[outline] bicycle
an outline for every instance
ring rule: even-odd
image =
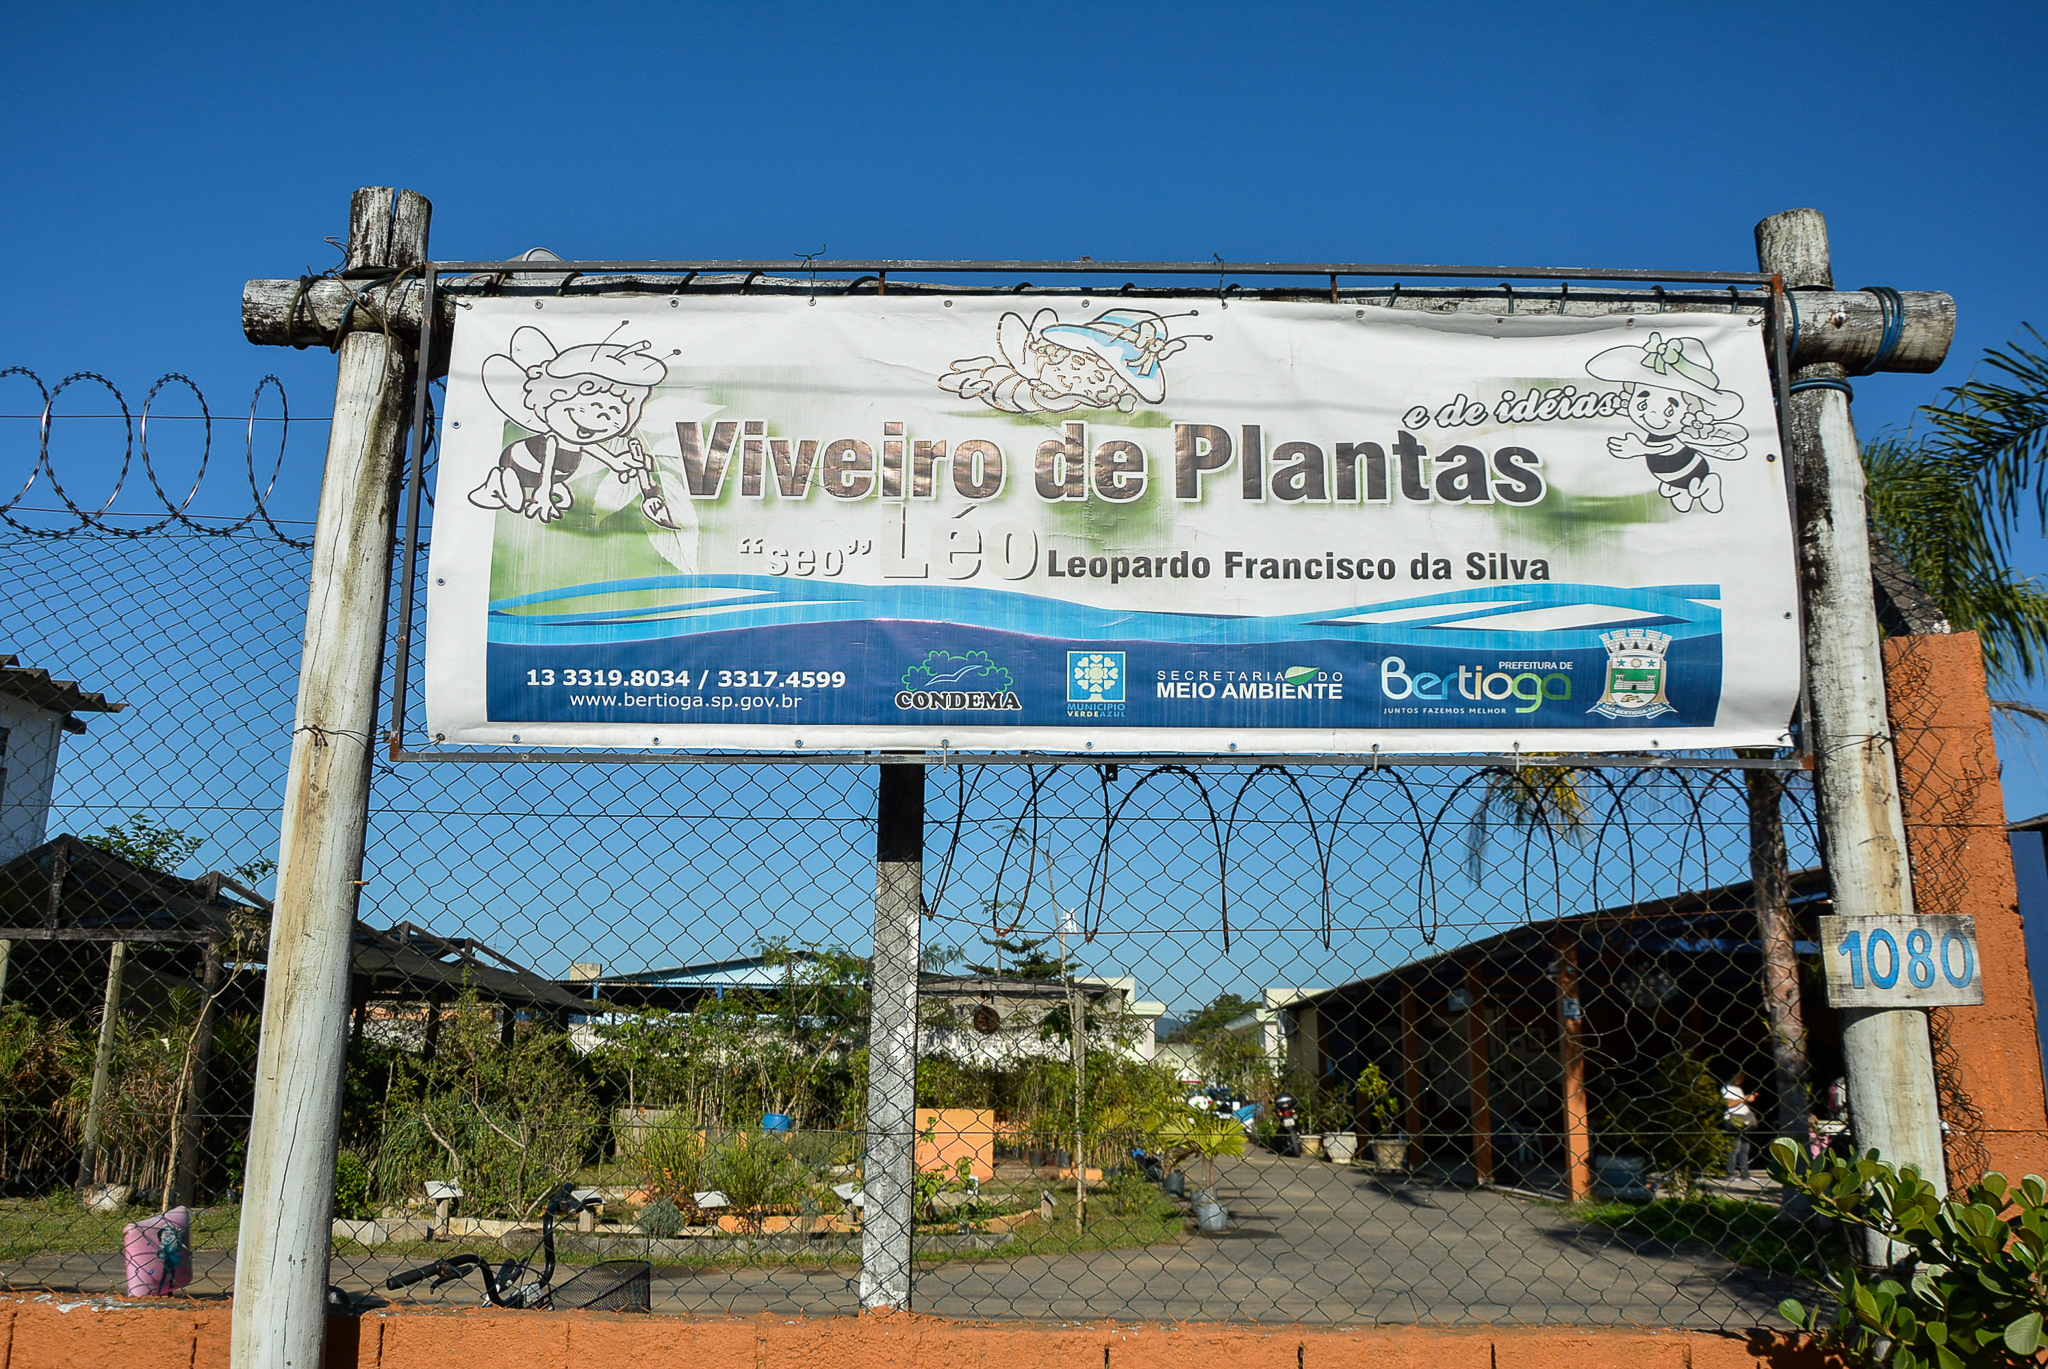
[[[385,1282],[386,1289],[395,1292],[431,1278],[430,1291],[475,1272],[481,1276],[486,1301],[494,1307],[527,1310],[651,1311],[651,1263],[643,1260],[608,1260],[577,1272],[559,1286],[552,1283],[557,1261],[553,1229],[558,1216],[571,1216],[601,1206],[600,1197],[579,1198],[573,1185],[565,1183],[550,1196],[543,1212],[540,1247],[545,1260],[536,1278],[527,1278],[530,1260],[507,1259],[495,1272],[481,1255],[465,1252],[392,1275]]]

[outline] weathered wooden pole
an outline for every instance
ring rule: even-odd
[[[865,1311],[910,1308],[914,1235],[917,999],[921,941],[925,767],[914,762],[878,765],[877,889],[870,997],[867,1157],[863,1174],[861,1305]]]
[[[1901,917],[1914,912],[1893,740],[1888,719],[1869,547],[1864,478],[1843,365],[1821,361],[1796,366],[1784,425],[1798,508],[1797,542],[1806,606],[1807,683],[1821,833],[1835,914]],[[1944,1158],[1927,1020],[1922,1009],[1840,1009],[1847,1078],[1856,1144],[1897,1164],[1915,1166],[1938,1191],[1945,1188]],[[1759,267],[1779,275],[1789,292],[1833,289],[1826,221],[1815,209],[1797,209],[1767,218],[1756,226]],[[1889,1263],[1885,1242],[1875,1238],[1865,1251],[1872,1263]]]
[[[369,322],[341,339],[337,386],[315,538],[297,711],[284,800],[264,1006],[236,1269],[232,1358],[235,1369],[317,1369],[321,1362],[349,995],[352,931],[359,898],[402,445],[410,415],[411,363],[403,340]],[[419,194],[374,187],[356,192],[352,207],[346,266],[401,271],[425,260],[430,206]]]
[[[195,1025],[192,1066],[179,1122],[173,1178],[162,1206],[163,1210],[195,1199],[213,1048],[214,1026],[223,970],[220,941],[210,941],[205,943],[199,1019]]]
[[[115,941],[110,946],[101,1020],[89,1097],[77,1184],[82,1188],[94,1181],[100,1145],[105,1103],[113,1053],[127,949],[127,942]]]

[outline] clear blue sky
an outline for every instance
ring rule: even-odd
[[[238,331],[241,281],[328,267],[356,185],[406,185],[434,200],[436,255],[497,258],[537,245],[583,257],[867,256],[1305,259],[1753,268],[1752,224],[1772,211],[1811,204],[1830,217],[1840,284],[1945,289],[1959,298],[1962,328],[1941,374],[1859,381],[1856,417],[1866,436],[1899,426],[2029,320],[2045,325],[2043,52],[2048,10],[2037,4],[905,5],[643,4],[446,6],[24,6],[9,22],[0,163],[14,191],[1,225],[0,365],[102,372],[137,394],[164,371],[186,371],[232,409],[266,370],[280,373],[300,410],[325,413],[333,366],[326,354],[252,349]],[[2012,812],[2048,810],[2048,745],[2006,752]],[[288,492],[311,489],[310,445],[285,475]],[[0,380],[0,410],[19,411],[31,392]],[[2048,543],[2027,539],[2024,566],[2048,572]],[[10,440],[0,481],[12,489],[23,448]]]

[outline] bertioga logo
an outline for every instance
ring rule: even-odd
[[[899,710],[1022,711],[1022,705],[1009,670],[994,663],[987,652],[970,652],[962,655],[935,648],[921,661],[907,670],[901,680],[905,687],[894,696]]]

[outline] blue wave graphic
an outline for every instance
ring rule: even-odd
[[[1148,641],[1216,645],[1320,641],[1558,651],[1599,646],[1599,634],[1617,626],[1652,627],[1679,640],[1720,635],[1721,615],[1719,585],[1669,585],[1638,588],[1546,582],[1479,585],[1423,596],[1292,615],[1252,616],[1106,609],[1038,595],[960,586],[863,585],[732,574],[674,575],[599,582],[509,597],[490,605],[489,641],[509,645],[548,646],[649,642],[706,633],[823,623],[891,621],[947,623],[1068,641]],[[1528,631],[1464,626],[1511,613],[1592,606],[1619,610],[1608,619]],[[544,606],[607,594],[675,591],[674,602],[626,608],[549,612]],[[1394,614],[1400,622],[1345,621]]]

